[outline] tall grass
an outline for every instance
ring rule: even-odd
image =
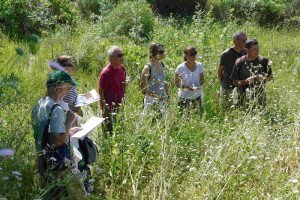
[[[259,28],[255,23],[248,22],[241,26],[233,22],[225,24],[216,23],[209,17],[199,17],[194,18],[193,22],[179,22],[172,18],[165,20],[156,18],[151,42],[138,44],[126,37],[105,37],[100,34],[101,24],[80,23],[75,33],[67,29],[62,29],[42,39],[39,45],[39,50],[33,55],[29,53],[29,47],[24,44],[14,43],[3,36],[0,43],[7,48],[2,48],[0,77],[13,73],[21,80],[19,92],[14,96],[15,100],[10,104],[1,103],[0,138],[0,147],[10,147],[18,150],[14,159],[0,158],[0,197],[10,199],[31,199],[40,197],[38,177],[35,167],[35,158],[33,132],[30,126],[30,110],[35,101],[43,96],[45,92],[44,83],[48,70],[46,63],[61,54],[70,54],[75,57],[78,68],[74,77],[81,84],[78,89],[80,93],[97,87],[98,75],[107,62],[106,50],[110,45],[119,44],[125,53],[127,75],[133,80],[126,88],[126,102],[123,113],[123,121],[115,126],[116,135],[108,139],[104,139],[100,128],[94,131],[93,135],[100,147],[99,161],[92,166],[93,178],[92,198],[123,199],[256,199],[297,199],[299,192],[299,103],[299,38],[297,31]],[[256,38],[260,41],[261,54],[269,57],[273,64],[274,78],[267,86],[267,108],[262,112],[245,112],[241,110],[223,111],[218,104],[218,85],[216,71],[222,51],[231,45],[231,35],[237,30],[243,30],[248,33],[248,38]],[[148,44],[153,41],[164,44],[166,51],[165,63],[168,79],[172,86],[170,104],[165,115],[154,123],[151,117],[141,118],[143,96],[138,87],[140,72],[147,60]],[[184,47],[189,44],[196,47],[200,55],[197,59],[204,63],[205,70],[204,97],[204,112],[202,117],[192,114],[190,116],[180,117],[177,110],[177,92],[172,83],[176,66],[183,61],[182,55]],[[94,115],[101,116],[97,104],[83,108],[84,120]],[[26,53],[22,57],[16,56],[15,47],[22,47]],[[14,171],[21,172],[16,176]]]

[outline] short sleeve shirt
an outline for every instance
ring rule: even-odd
[[[269,62],[267,58],[260,56],[254,60],[250,61],[247,60],[245,55],[237,60],[234,68],[232,76],[233,80],[245,80],[251,76],[254,75],[258,75],[260,74],[267,77],[271,77],[272,75],[272,71],[271,66],[268,65]],[[239,88],[240,93],[241,92],[245,92],[246,89],[250,87],[262,88],[265,82],[261,83],[260,81],[256,81],[253,85],[245,85]]]
[[[221,81],[221,84],[223,88],[228,89],[233,87],[233,80],[231,77],[234,65],[235,65],[236,60],[240,57],[247,54],[246,53],[243,49],[241,52],[239,52],[235,51],[233,47],[226,49],[221,56],[220,61],[220,65],[224,67],[224,71],[223,78]]]
[[[121,64],[118,68],[114,68],[110,65],[107,65],[101,72],[99,76],[99,92],[100,94],[100,89],[101,87],[104,91],[105,101],[107,105],[108,103],[109,109],[113,109],[118,108],[121,103],[123,98],[124,98],[125,92],[125,87],[126,73],[124,68]]]
[[[47,125],[49,115],[53,106],[53,105],[57,103],[51,98],[47,96],[37,101],[32,110],[31,116],[32,120],[32,126],[34,131],[34,135],[36,151],[40,152],[41,150],[41,144],[45,126]],[[56,134],[65,133],[66,131],[65,123],[66,121],[66,114],[64,110],[59,106],[56,106],[52,112],[48,131],[49,134]]]
[[[77,100],[78,94],[77,90],[75,86],[71,86],[71,88],[68,93],[64,96],[62,100],[67,103],[69,107],[72,111],[76,112],[76,107],[75,107]]]
[[[204,72],[204,68],[202,63],[196,62],[196,68],[193,72],[189,70],[184,62],[178,66],[175,72],[177,74],[181,76],[181,84],[184,85],[190,86],[198,89],[191,91],[186,89],[180,88],[179,91],[178,95],[180,98],[189,99],[195,99],[201,96],[202,92],[202,89],[200,83],[200,74]]]

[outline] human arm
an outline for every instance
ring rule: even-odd
[[[200,80],[200,85],[203,85],[204,81],[204,72],[200,73],[199,80],[200,78],[199,82]]]
[[[219,65],[217,72],[219,82],[221,82],[223,78],[224,68],[224,66],[223,65]]]

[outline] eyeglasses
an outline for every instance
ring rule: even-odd
[[[158,51],[159,54],[162,54],[166,51],[163,50]]]
[[[124,53],[120,53],[120,54],[115,55],[120,58],[124,56]]]
[[[65,67],[75,67],[75,65],[73,64],[69,64],[65,65]]]
[[[185,54],[191,56],[196,56],[197,54],[197,52],[192,52],[188,54]]]

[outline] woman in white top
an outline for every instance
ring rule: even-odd
[[[204,69],[202,63],[196,61],[197,50],[193,46],[189,46],[184,49],[184,62],[178,66],[175,72],[175,79],[174,81],[175,85],[179,90],[178,94],[179,98],[178,105],[181,112],[185,109],[189,111],[195,108],[197,112],[200,113],[201,105],[202,86],[204,82]]]
[[[141,91],[145,94],[144,99],[144,109],[143,114],[146,114],[147,110],[151,109],[157,109],[154,107],[158,107],[159,111],[163,111],[168,97],[168,84],[166,81],[166,75],[164,65],[161,61],[164,57],[164,46],[158,43],[154,43],[150,45],[149,52],[149,62],[145,65],[143,70],[141,74]]]

